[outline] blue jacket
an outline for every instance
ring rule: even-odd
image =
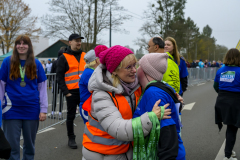
[[[171,110],[171,119],[167,119],[161,120],[161,128],[171,125],[176,125],[176,127],[178,135],[179,148],[177,160],[185,160],[185,149],[183,145],[183,142],[179,134],[180,133],[180,129],[178,113],[174,102],[170,95],[166,93],[166,92],[159,88],[154,86],[152,86],[147,89],[142,97],[141,101],[140,101],[136,110],[134,114],[133,118],[138,117],[145,113],[146,112],[151,112],[155,102],[161,99],[160,107],[168,103],[171,105],[167,108],[170,108]]]
[[[182,58],[180,58],[180,62],[179,69],[180,79],[183,78],[187,77],[188,76],[188,72],[185,60]],[[180,80],[180,90],[179,94],[181,95],[183,92],[182,88],[182,84]]]
[[[80,100],[79,108],[80,110],[80,114],[83,119],[84,123],[85,124],[88,120],[88,114],[86,110],[85,112],[82,108],[83,103],[91,96],[91,94],[88,89],[88,83],[91,76],[94,71],[94,70],[90,68],[86,68],[81,76],[79,83]]]

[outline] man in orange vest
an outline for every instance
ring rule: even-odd
[[[81,51],[81,39],[85,39],[77,34],[72,34],[69,38],[69,45],[70,45],[65,51],[62,56],[60,56],[58,61],[57,64],[57,79],[59,86],[59,87],[63,93],[66,97],[67,103],[67,122],[66,120],[68,138],[69,138],[68,142],[68,146],[73,149],[77,149],[77,145],[75,141],[74,126],[74,122],[76,111],[77,106],[80,102],[79,87],[78,83],[82,74],[84,70],[84,67],[86,64],[84,60],[85,53]]]

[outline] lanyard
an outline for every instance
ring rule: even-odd
[[[151,120],[152,124],[152,128],[150,134],[145,138],[142,130],[142,126],[140,117],[139,117],[132,119],[132,123],[134,139],[133,154],[133,160],[140,160],[138,159],[145,160],[156,160],[157,158],[157,145],[159,140],[160,134],[160,123],[155,113],[153,112],[148,112],[149,119]],[[161,110],[161,120],[163,117],[165,108],[162,105]]]
[[[22,65],[19,65],[21,78],[21,81],[24,82],[25,72],[25,66],[23,70],[21,66]]]
[[[87,67],[93,70],[96,70],[92,67]]]
[[[137,159],[146,160],[156,160],[157,158],[157,145],[159,140],[160,134],[160,123],[155,113],[153,112],[148,112],[148,114],[149,118],[152,123],[152,128],[150,134],[145,138],[142,130],[142,126],[140,117],[139,117],[132,119],[132,123],[134,139],[133,156],[133,160],[139,160]],[[149,82],[144,89],[140,97],[137,106],[141,100],[144,93],[146,89],[149,84],[157,82],[156,80]],[[163,117],[165,108],[163,107],[165,106],[161,106],[161,120]]]

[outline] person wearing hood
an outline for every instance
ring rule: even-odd
[[[62,56],[60,56],[57,62],[57,79],[59,86],[59,87],[63,93],[66,97],[67,105],[67,119],[66,123],[67,129],[67,134],[69,139],[68,142],[68,146],[72,149],[77,149],[77,145],[75,141],[74,126],[74,122],[77,106],[80,102],[79,88],[79,84],[80,77],[84,70],[84,67],[86,64],[84,60],[85,53],[81,50],[81,39],[85,39],[77,34],[72,34],[69,38],[69,42],[70,46],[66,49]]]
[[[98,66],[100,63],[98,56],[95,52],[94,50],[90,50],[89,53],[88,51],[84,57],[85,63],[86,61],[85,69],[82,75],[81,76],[79,83],[80,101],[79,109],[80,113],[81,116],[84,122],[84,125],[88,120],[88,113],[86,110],[82,109],[82,107],[84,103],[91,95],[91,94],[88,89],[88,84],[89,80],[92,75],[94,71]],[[97,49],[100,47],[107,48],[106,46],[102,45],[98,46],[95,48]]]
[[[140,85],[138,84],[138,80],[136,76],[136,66],[137,60],[132,51],[128,48],[117,45],[100,52],[99,56],[101,64],[95,69],[89,81],[88,86],[89,91],[92,92],[89,114],[88,115],[88,121],[85,126],[83,137],[83,149],[82,147],[83,160],[98,160],[133,159],[133,151],[132,142],[134,137],[133,132],[132,117],[142,92]],[[153,125],[149,118],[147,111],[140,118],[141,122],[140,122],[144,136],[148,135],[151,130]],[[161,110],[158,106],[160,99],[154,105],[152,114],[157,118],[161,118]],[[166,108],[164,118],[169,118],[169,109]],[[163,107],[168,108],[168,104]],[[96,54],[99,50],[95,50]]]

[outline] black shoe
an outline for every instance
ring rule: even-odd
[[[69,138],[68,145],[71,149],[77,149],[77,145],[75,141],[75,138]]]

